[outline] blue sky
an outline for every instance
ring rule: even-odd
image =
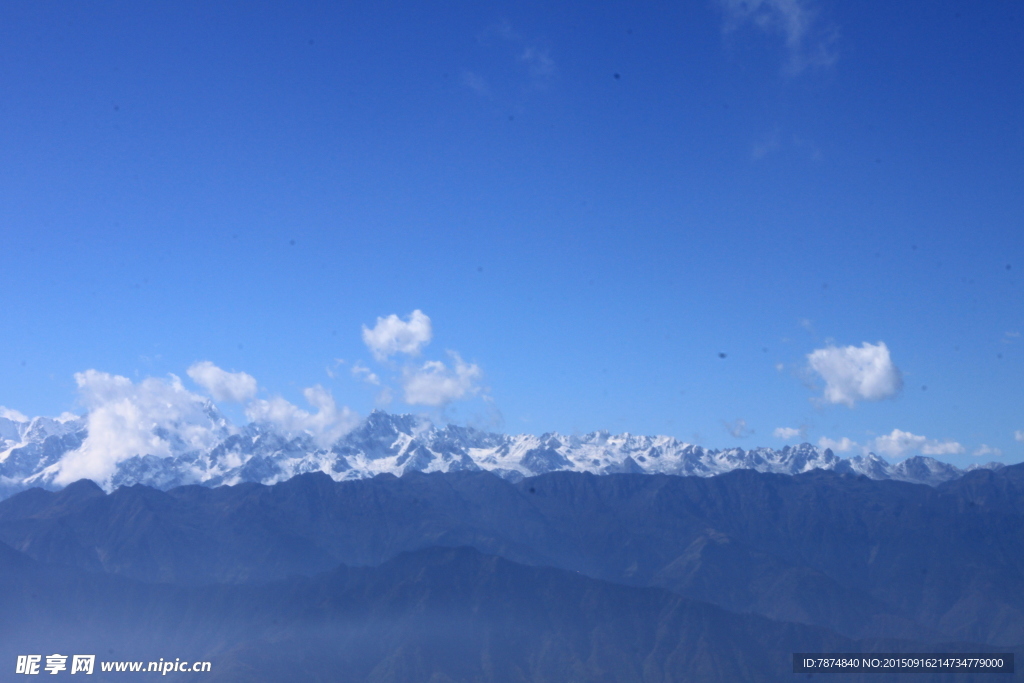
[[[0,11],[0,242],[0,404],[29,415],[82,411],[90,403],[75,375],[91,369],[132,379],[178,375],[191,392],[215,391],[187,374],[199,361],[256,378],[258,389],[219,404],[241,422],[255,397],[309,408],[303,389],[318,385],[361,416],[378,406],[514,433],[611,431],[671,435],[710,447],[849,442],[848,455],[869,447],[895,458],[924,451],[955,463],[1024,460],[1024,6],[1008,2],[903,5],[792,0],[711,0],[675,3],[322,3],[7,3]],[[409,332],[414,310],[430,320]]]

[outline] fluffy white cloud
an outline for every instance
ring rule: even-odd
[[[1024,430],[1017,430],[1014,434],[1015,440],[1019,442],[1024,442]]]
[[[802,437],[803,433],[802,429],[787,427],[780,427],[773,430],[773,435],[777,438],[786,441]]]
[[[857,447],[858,444],[846,437],[844,437],[839,440],[835,440],[825,437],[821,437],[818,442],[818,446],[823,449],[830,449],[834,452],[847,452]]]
[[[986,444],[982,444],[971,452],[972,456],[980,457],[988,455],[999,457],[1002,455],[1002,451],[998,448],[990,447]]]
[[[482,372],[476,364],[465,363],[457,353],[449,352],[453,362],[452,369],[439,361],[427,361],[419,369],[406,369],[403,385],[405,402],[412,405],[440,406],[465,396],[478,393],[480,389],[477,383],[482,378]]]
[[[216,401],[228,401],[242,403],[254,397],[257,391],[257,382],[254,377],[244,372],[227,372],[209,361],[201,361],[194,364],[187,369],[188,376],[199,385],[206,389]]]
[[[0,406],[0,418],[4,418],[16,422],[25,422],[30,421],[28,417],[16,410],[7,408],[3,406]]]
[[[267,400],[262,399],[253,401],[246,407],[246,415],[251,421],[268,423],[288,434],[305,433],[313,437],[320,446],[327,447],[358,424],[358,416],[346,407],[339,408],[330,392],[319,385],[304,389],[304,395],[310,406],[317,409],[315,413],[311,413],[298,407],[281,397],[277,397]]]
[[[929,456],[940,455],[953,455],[965,453],[965,449],[962,445],[954,441],[938,441],[897,429],[894,429],[890,434],[877,437],[871,442],[871,448],[877,453],[894,458],[901,458],[916,453]]]
[[[101,484],[106,484],[119,462],[136,455],[168,456],[176,449],[188,450],[209,448],[226,435],[226,423],[207,409],[209,405],[206,399],[185,389],[177,376],[170,375],[168,379],[148,378],[137,384],[125,377],[88,369],[74,376],[79,389],[80,401],[87,409],[86,423],[88,435],[80,448],[65,455],[60,462],[55,483],[67,484],[82,478],[89,478]]]
[[[877,401],[896,395],[902,388],[902,375],[891,359],[889,350],[883,341],[875,345],[865,342],[859,347],[853,346],[839,347],[831,346],[813,351],[807,356],[809,367],[825,381],[824,400],[829,403],[846,405],[852,408],[857,400]]]
[[[398,315],[393,314],[384,318],[378,317],[375,326],[371,329],[363,325],[362,330],[363,341],[379,362],[397,353],[415,355],[433,338],[430,318],[418,309],[411,313],[406,321],[402,321]]]

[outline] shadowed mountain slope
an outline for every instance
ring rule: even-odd
[[[212,672],[192,677],[175,673],[175,680],[233,681],[647,681],[775,681],[791,677],[792,652],[929,651],[925,643],[885,640],[853,641],[825,629],[773,621],[754,615],[740,615],[661,590],[617,585],[557,569],[525,566],[465,548],[431,548],[399,555],[377,568],[340,567],[313,577],[300,577],[258,586],[222,585],[189,588],[136,582],[128,579],[42,565],[0,544],[0,591],[6,607],[0,615],[0,659],[12,662],[16,654],[39,651],[98,654],[98,660],[155,660],[160,657],[212,661]],[[850,675],[843,680],[896,681],[896,677]],[[977,644],[944,644],[945,650],[977,651]],[[935,681],[970,681],[977,677],[958,675],[930,677]],[[117,680],[125,675],[96,672],[94,680]]]
[[[433,546],[467,546],[523,564],[551,566],[630,586],[657,586],[738,612],[754,612],[771,618],[828,627],[851,637],[899,637],[930,641],[955,639],[1006,645],[1024,641],[1024,534],[1020,511],[1021,466],[976,472],[938,488],[820,471],[791,476],[739,471],[713,478],[639,475],[596,475],[557,472],[513,483],[485,472],[386,475],[367,480],[336,482],[321,474],[304,475],[274,486],[182,487],[165,492],[141,486],[122,488],[108,495],[89,482],[80,482],[59,492],[27,491],[0,503],[0,539],[40,561],[144,580],[193,585],[218,582],[253,583],[325,571],[339,564],[375,566],[403,552]]]

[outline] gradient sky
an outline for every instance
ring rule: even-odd
[[[199,360],[254,376],[264,399],[278,396],[307,408],[302,389],[319,384],[360,415],[378,407],[514,433],[611,431],[670,435],[712,447],[851,440],[850,455],[889,437],[892,457],[930,451],[953,463],[1024,460],[1024,37],[1024,6],[1020,2],[844,3],[809,0],[702,0],[676,3],[405,3],[7,2],[0,10],[0,404],[29,415],[85,410],[73,375],[91,369],[139,380],[173,374],[200,393],[185,371]],[[808,357],[882,343],[891,355],[878,387],[835,393]],[[364,342],[362,330],[393,314],[405,321],[417,309],[430,319],[431,341],[380,360]],[[409,382],[424,373],[456,382],[445,399],[407,402]],[[244,422],[244,406],[222,402],[227,413]]]

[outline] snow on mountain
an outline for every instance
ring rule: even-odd
[[[152,442],[159,444],[159,453],[138,453],[119,459],[111,477],[99,483],[108,489],[140,483],[163,489],[185,484],[228,485],[245,482],[276,483],[302,473],[322,471],[337,480],[366,478],[386,473],[487,470],[512,481],[557,470],[594,473],[653,473],[709,477],[741,468],[787,475],[821,469],[934,485],[962,476],[963,470],[921,455],[893,464],[873,454],[844,458],[806,443],[777,450],[769,448],[712,450],[664,436],[614,435],[603,430],[583,435],[503,435],[452,425],[438,427],[421,417],[373,411],[359,426],[325,449],[308,434],[283,434],[267,424],[254,423],[238,428],[226,421],[210,403],[204,413],[217,428],[213,447],[197,447],[197,440],[188,438],[187,425],[171,428],[166,425],[153,426]],[[19,419],[8,412],[0,421],[0,499],[35,485],[55,490],[68,455],[81,459],[88,434],[86,419],[75,417]]]

